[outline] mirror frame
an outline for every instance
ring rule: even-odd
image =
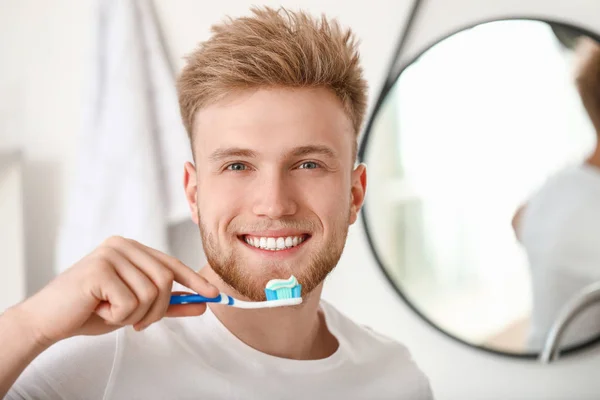
[[[430,42],[413,57],[404,63],[392,79],[388,76],[383,80],[384,85],[380,91],[375,105],[367,121],[357,155],[359,162],[368,165],[365,159],[365,154],[367,150],[374,122],[379,115],[383,103],[403,72],[424,54],[437,44],[456,34],[480,25],[494,22],[524,20],[547,23],[551,26],[557,39],[563,46],[568,47],[564,39],[557,34],[556,28],[576,31],[593,39],[600,43],[600,34],[575,25],[569,22],[530,16],[515,16],[509,17],[484,19],[460,27]],[[462,339],[441,328],[410,301],[404,293],[402,288],[395,282],[386,269],[383,262],[378,253],[369,226],[367,211],[369,202],[365,200],[361,213],[362,224],[365,231],[369,248],[378,266],[388,283],[405,304],[420,318],[436,331],[444,336],[469,348],[514,359],[529,360],[538,360],[542,351],[538,352],[516,353],[498,350],[492,348],[479,346]],[[600,343],[600,334],[597,338],[559,350],[560,358],[575,354],[594,347]],[[392,61],[390,72],[398,61],[398,55]]]

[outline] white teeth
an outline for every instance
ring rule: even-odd
[[[276,241],[276,248],[279,249],[285,249],[286,245],[285,244],[285,238],[279,237]]]
[[[304,241],[304,238],[301,236],[280,237],[276,238],[272,237],[245,237],[245,242],[254,247],[276,251],[280,250],[284,250],[298,245]]]

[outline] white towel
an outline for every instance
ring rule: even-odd
[[[112,235],[120,235],[134,239],[162,251],[168,252],[168,226],[190,218],[182,187],[184,162],[192,159],[189,142],[179,114],[174,77],[151,4],[144,0],[96,0],[97,9],[95,51],[91,77],[91,94],[86,109],[85,125],[79,138],[77,160],[69,186],[70,193],[59,229],[56,251],[55,270],[61,272],[95,248],[106,238]]]

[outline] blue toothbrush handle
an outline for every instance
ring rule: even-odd
[[[170,300],[170,304],[175,304],[198,303],[205,303],[209,302],[216,303],[221,303],[222,299],[221,293],[216,297],[211,298],[207,297],[197,294],[177,294],[171,296]]]

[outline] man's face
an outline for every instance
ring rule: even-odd
[[[262,89],[257,91],[240,92],[199,111],[195,118],[194,135],[194,152],[197,166],[186,164],[185,185],[194,220],[200,227],[204,250],[210,266],[228,284],[242,295],[254,301],[265,300],[264,287],[270,279],[296,276],[305,296],[322,282],[339,260],[345,243],[349,225],[355,222],[364,198],[367,174],[362,164],[354,170],[353,153],[355,140],[351,123],[337,97],[327,89]]]

